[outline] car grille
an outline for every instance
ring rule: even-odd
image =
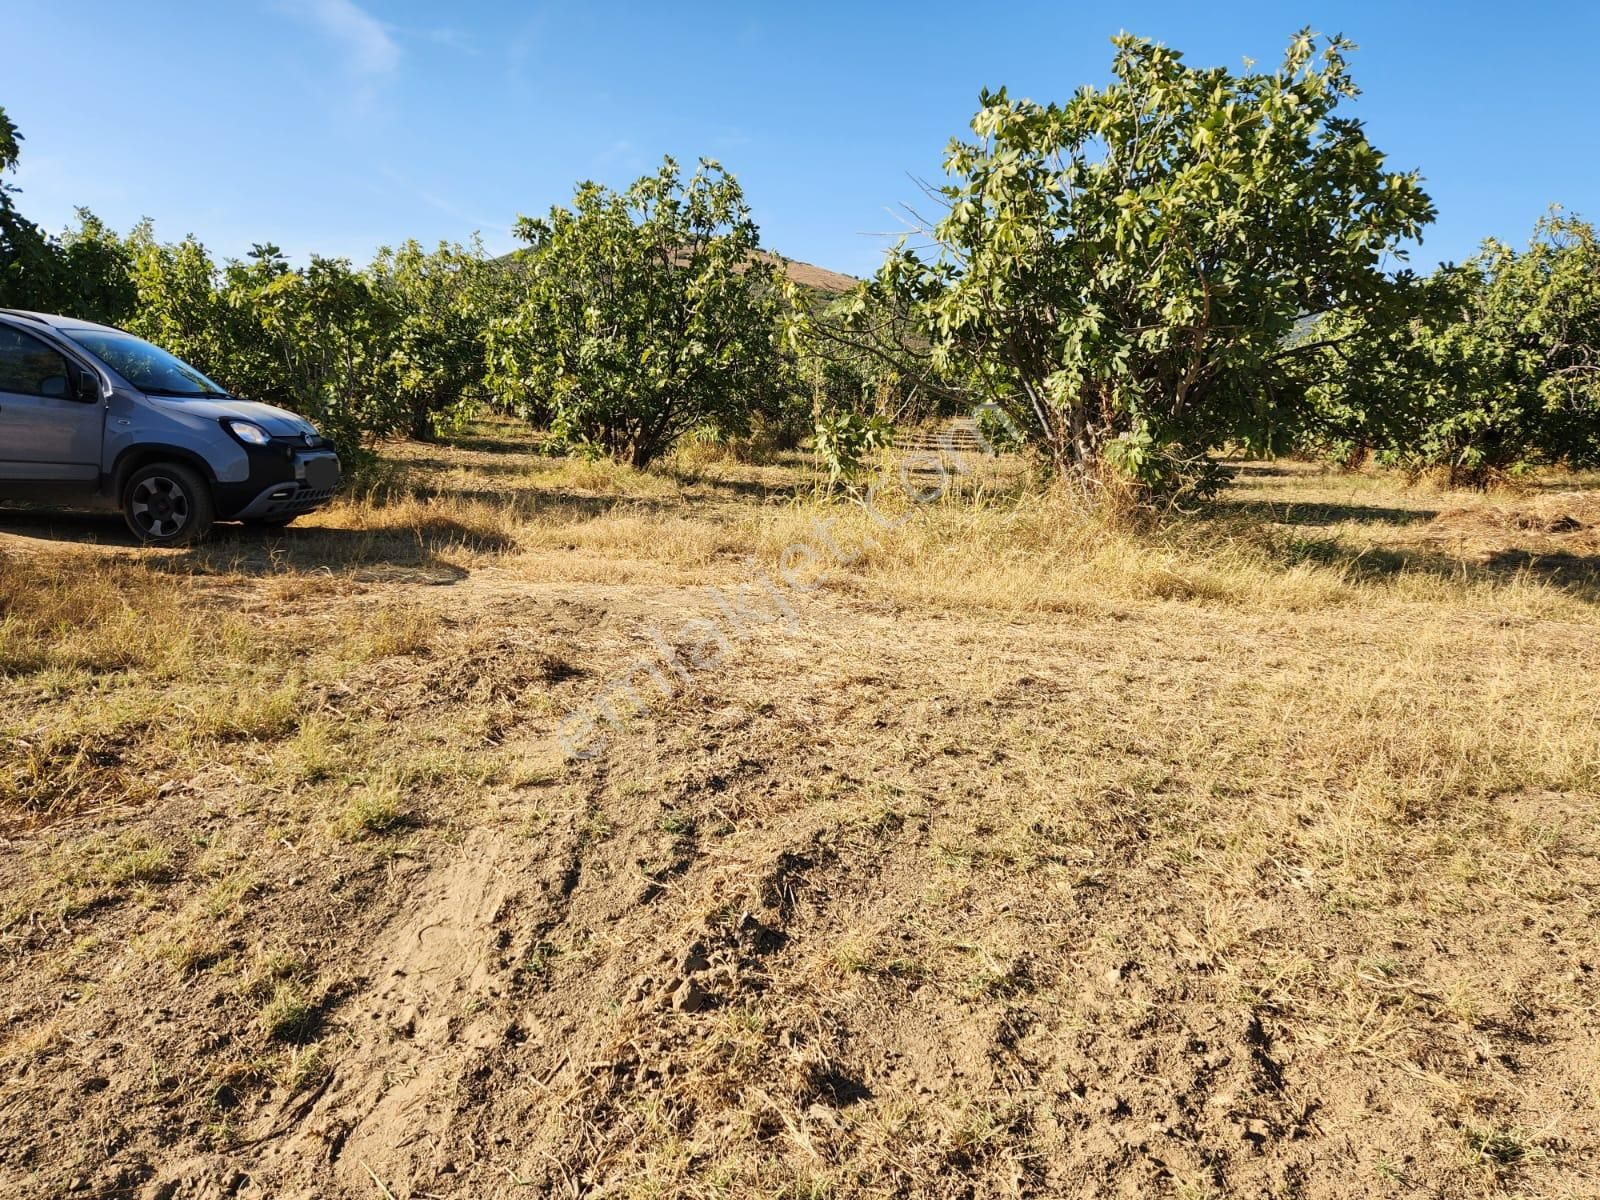
[[[268,505],[264,515],[272,516],[303,512],[330,502],[338,488],[319,489],[299,488],[294,494],[281,500],[277,500]]]

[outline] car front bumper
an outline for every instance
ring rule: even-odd
[[[312,511],[330,502],[342,484],[342,469],[338,457],[330,450],[311,450],[285,455],[280,452],[252,454],[250,477],[245,483],[228,485],[226,497],[219,497],[219,516],[225,519],[246,520],[288,517]]]

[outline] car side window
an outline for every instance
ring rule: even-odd
[[[0,326],[0,393],[7,393],[64,399],[70,396],[70,380],[66,357],[31,335],[7,326]]]

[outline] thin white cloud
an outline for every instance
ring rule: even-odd
[[[484,235],[486,242],[503,242],[511,226],[507,220],[476,216],[447,197],[425,187],[420,187],[409,178],[386,164],[377,164],[372,169],[373,173],[387,181],[390,185],[410,195],[419,202],[455,220],[461,228],[449,235],[455,240],[463,240],[472,233]]]
[[[478,51],[472,36],[466,32],[452,27],[438,27],[424,30],[421,35],[433,43],[467,55],[477,55]]]
[[[351,0],[286,0],[282,7],[289,14],[315,27],[341,46],[347,56],[347,65],[355,74],[377,76],[391,73],[399,66],[401,49],[388,26]]]

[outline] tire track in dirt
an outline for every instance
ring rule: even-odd
[[[377,936],[359,976],[359,989],[340,1009],[347,1044],[338,1051],[331,1073],[317,1089],[258,1114],[239,1151],[163,1174],[146,1189],[150,1197],[228,1192],[240,1172],[266,1195],[313,1198],[333,1194],[373,1194],[373,1179],[392,1180],[397,1194],[408,1194],[407,1181],[434,1175],[441,1164],[437,1154],[455,1130],[471,1123],[467,1082],[485,1058],[520,1034],[511,1009],[518,965],[563,916],[581,867],[581,841],[571,828],[544,844],[519,843],[496,829],[475,829],[450,858],[430,871],[414,890],[414,898]]]
[[[337,1006],[332,1071],[311,1093],[285,1099],[254,1115],[235,1150],[167,1165],[146,1186],[144,1194],[156,1200],[178,1195],[262,1194],[300,1198],[387,1193],[402,1197],[449,1185],[451,1175],[496,1159],[495,1145],[508,1142],[501,1093],[526,1095],[530,1078],[554,1089],[593,1084],[596,1059],[614,1057],[596,1049],[595,1010],[626,978],[684,954],[667,952],[655,937],[638,954],[614,954],[602,981],[542,992],[537,979],[553,939],[570,943],[586,927],[653,900],[662,880],[648,880],[642,895],[620,882],[636,873],[634,860],[656,821],[655,807],[603,804],[607,768],[593,763],[578,773],[589,799],[528,840],[495,828],[476,827],[446,859],[429,869],[371,941],[371,949]],[[597,618],[586,674],[599,686],[642,636],[628,630],[649,620],[664,623],[710,607],[710,600],[680,588],[629,596],[620,613],[612,608],[615,590],[598,585],[528,585],[489,568],[449,590],[452,605],[502,606],[514,600],[543,610],[556,600],[583,605]],[[545,761],[555,748],[538,733],[522,749],[531,760]],[[574,921],[573,900],[582,890],[587,912]],[[775,888],[793,864],[779,854]],[[650,1003],[668,1003],[679,978]],[[594,821],[604,821],[604,837],[594,836]],[[647,926],[660,914],[640,912]]]

